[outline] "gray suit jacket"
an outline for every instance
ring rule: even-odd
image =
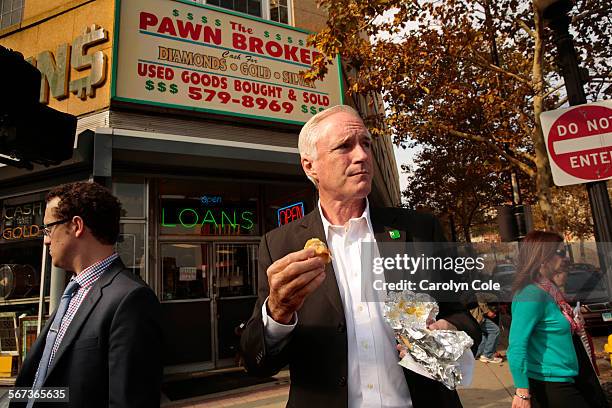
[[[96,282],[81,305],[67,330],[51,365],[43,387],[69,387],[69,404],[37,403],[33,406],[48,407],[159,407],[162,370],[161,347],[160,304],[154,292],[141,280],[131,272],[117,258]],[[52,314],[26,357],[15,383],[15,387],[31,387],[45,346],[46,336],[55,314]],[[26,403],[11,402],[10,407],[25,407]]]

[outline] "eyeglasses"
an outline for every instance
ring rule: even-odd
[[[50,236],[52,232],[51,228],[57,225],[63,224],[67,222],[71,221],[71,218],[66,218],[68,219],[64,219],[57,221],[52,222],[48,224],[42,224],[41,227],[44,235],[46,236]]]
[[[560,248],[555,251],[555,254],[562,258],[565,258],[567,253],[565,248]]]

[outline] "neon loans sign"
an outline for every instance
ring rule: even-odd
[[[205,205],[201,202],[194,200],[163,200],[161,208],[161,228],[172,228],[176,234],[176,228],[180,229],[179,233],[193,233],[202,235],[249,234],[256,234],[256,213],[255,204],[249,205],[250,203],[239,204],[235,207],[230,205],[216,206]]]

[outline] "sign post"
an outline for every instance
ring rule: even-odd
[[[612,240],[612,214],[606,180],[612,179],[612,101],[602,101],[593,103],[580,105],[569,108],[545,112],[540,115],[544,136],[548,151],[553,179],[556,185],[562,186],[586,183],[590,203],[593,216],[595,237],[597,242],[601,269],[606,275],[609,294],[612,293],[612,273],[608,270],[612,262],[612,257],[610,253]]]

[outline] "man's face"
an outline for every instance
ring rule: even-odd
[[[364,198],[370,193],[373,169],[371,146],[371,140],[363,121],[355,116],[341,111],[325,119],[321,124],[321,136],[316,144],[317,158],[312,161],[311,169],[305,168],[306,172],[317,180],[320,193],[341,201]]]
[[[73,253],[74,241],[75,239],[71,229],[73,223],[67,222],[49,227],[50,235],[45,235],[44,240],[44,244],[49,246],[49,250],[52,260],[52,264],[57,267],[70,270],[70,254]],[[60,221],[56,214],[56,210],[60,201],[60,197],[55,197],[47,203],[43,222],[47,225],[56,221]]]

